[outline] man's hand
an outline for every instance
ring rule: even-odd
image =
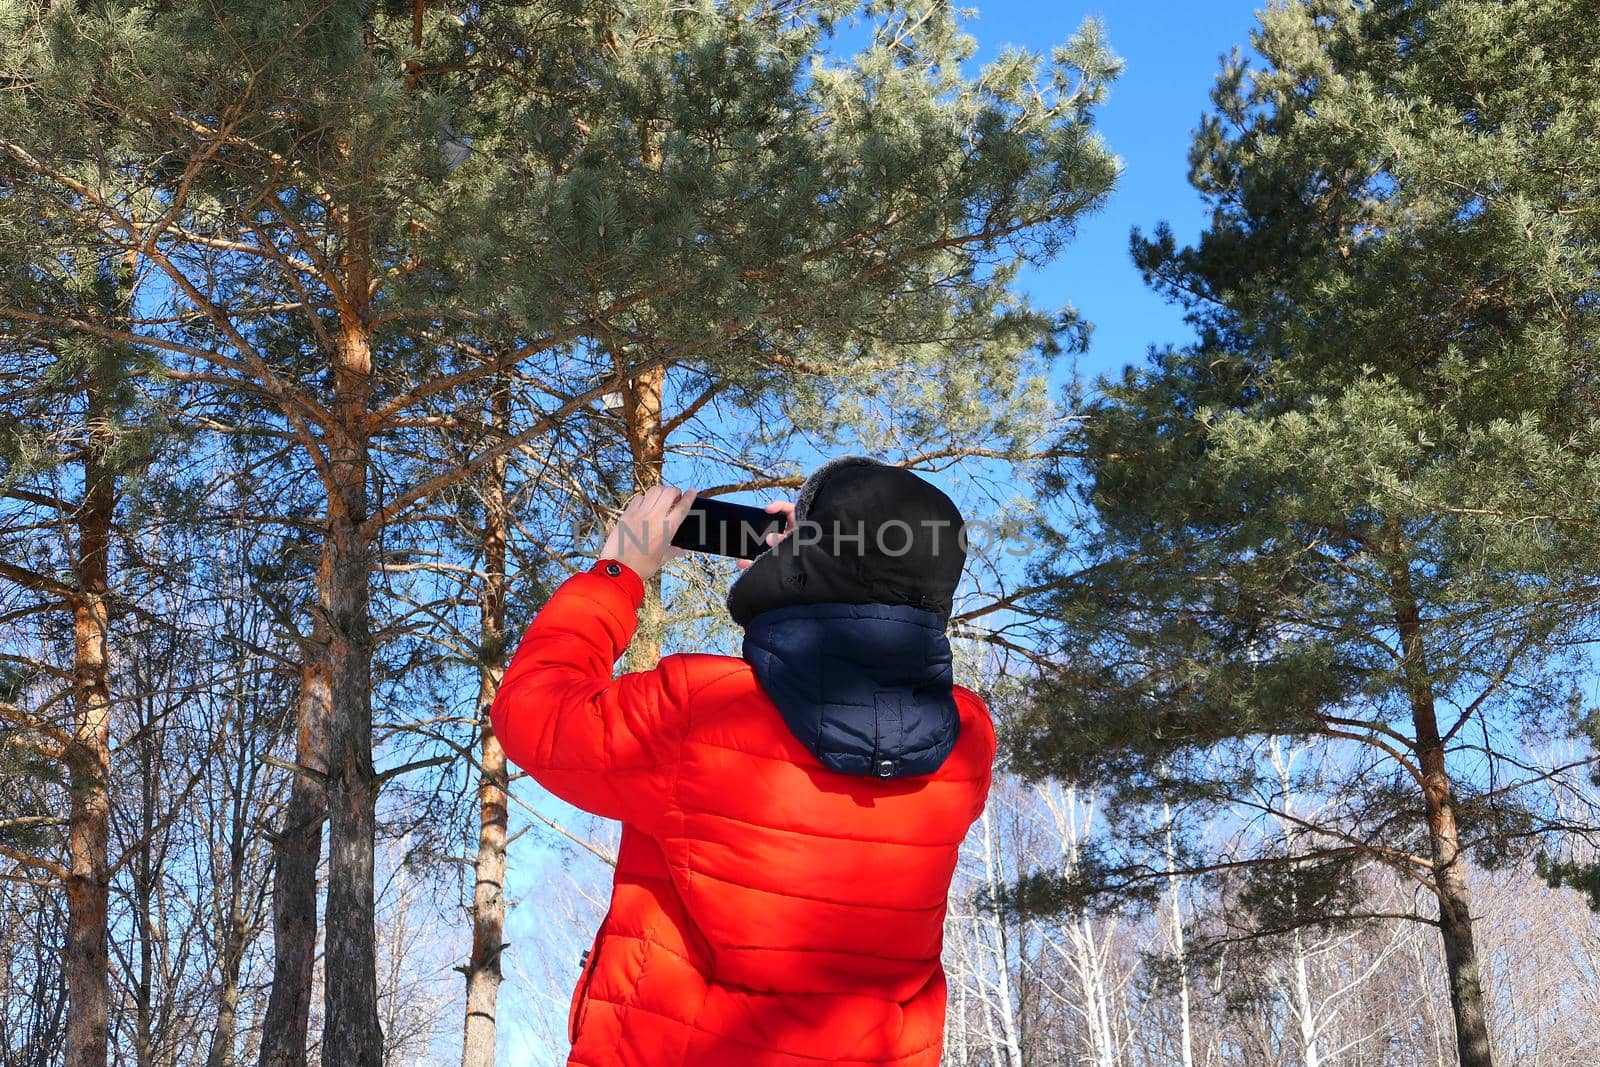
[[[794,514],[795,506],[793,501],[772,501],[763,507],[768,514],[783,514],[785,518],[783,531],[767,534],[765,540],[769,547],[776,545],[793,531],[795,524]],[[736,565],[738,569],[744,570],[751,566],[752,560],[738,559]]]
[[[643,580],[647,581],[659,571],[665,560],[683,554],[683,550],[671,548],[670,541],[683,521],[697,493],[694,489],[681,491],[671,486],[657,485],[637,493],[628,501],[601,549],[600,558],[616,560],[633,570]]]

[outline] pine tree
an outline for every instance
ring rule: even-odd
[[[1313,0],[1269,8],[1253,40],[1263,63],[1227,60],[1191,151],[1191,180],[1211,206],[1211,222],[1195,245],[1181,248],[1167,229],[1132,244],[1147,281],[1185,307],[1198,339],[1104,384],[1069,442],[1082,464],[1060,473],[1053,488],[1086,504],[1082,568],[1051,564],[1039,579],[1056,587],[1034,605],[1053,625],[1055,657],[1016,736],[1019,765],[1108,791],[1120,841],[1075,880],[1043,877],[1019,888],[1019,900],[1080,905],[1108,893],[1151,894],[1160,845],[1146,805],[1170,802],[1195,812],[1295,818],[1282,799],[1303,792],[1324,801],[1286,847],[1235,856],[1188,852],[1187,868],[1235,882],[1242,914],[1262,934],[1375,918],[1354,887],[1358,866],[1379,862],[1437,906],[1388,917],[1430,922],[1442,937],[1461,1064],[1489,1067],[1492,1050],[1471,902],[1469,863],[1530,865],[1541,848],[1560,850],[1566,829],[1524,742],[1571,728],[1568,698],[1582,665],[1572,651],[1593,638],[1600,546],[1591,517],[1600,486],[1594,352],[1600,329],[1593,293],[1600,225],[1600,150],[1587,130],[1600,105],[1594,4]],[[1276,790],[1264,758],[1272,738],[1306,739],[1335,747],[1317,769]]]
[[[111,632],[118,605],[115,530],[124,474],[149,461],[159,419],[139,382],[150,356],[124,340],[84,335],[59,335],[24,327],[0,344],[0,379],[7,425],[0,436],[0,577],[23,595],[8,617],[26,639],[7,644],[8,693],[0,701],[0,725],[8,751],[24,754],[22,771],[43,779],[39,810],[21,819],[34,849],[20,850],[0,842],[3,853],[58,884],[66,896],[68,917],[62,967],[71,1004],[63,1045],[68,1065],[103,1063],[106,1054],[110,1006],[108,935],[111,869],[112,688]],[[120,329],[134,311],[137,287],[130,258],[91,242],[71,227],[70,208],[43,203],[19,189],[14,195],[32,221],[33,261],[4,263],[11,292],[60,307],[109,331]],[[55,780],[66,786],[66,817],[57,819],[47,808]],[[47,832],[59,825],[63,841]]]

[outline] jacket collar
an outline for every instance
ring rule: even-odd
[[[791,731],[827,768],[841,773],[890,779],[930,774],[938,768],[956,744],[960,715],[953,696],[952,655],[941,617],[935,612],[902,604],[796,603],[760,612],[747,625],[743,648],[744,656]]]

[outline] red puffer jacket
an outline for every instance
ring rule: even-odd
[[[611,902],[571,1000],[569,1065],[736,1067],[935,1067],[940,1060],[947,995],[941,957],[943,920],[959,845],[985,804],[996,745],[988,710],[975,694],[946,683],[937,697],[950,706],[948,754],[931,774],[880,778],[829,770],[795,732],[794,701],[785,697],[787,724],[746,659],[704,654],[667,655],[655,670],[611,676],[634,633],[645,588],[632,569],[605,561],[563,583],[527,630],[492,708],[493,726],[510,758],[559,798],[624,824]],[[905,614],[839,607],[825,624],[845,641],[820,660],[791,660],[804,678],[818,667],[823,703],[843,699],[841,686],[933,638],[912,633]],[[878,716],[872,737],[909,736],[928,690],[891,686],[881,679],[864,707]],[[790,619],[786,637],[773,637],[765,651],[817,646],[811,621]]]

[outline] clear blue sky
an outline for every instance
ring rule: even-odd
[[[1160,220],[1170,222],[1180,241],[1195,237],[1204,223],[1203,205],[1187,181],[1187,153],[1191,133],[1205,110],[1221,57],[1236,45],[1249,53],[1249,35],[1259,3],[1231,0],[1180,3],[1131,0],[1112,6],[1066,4],[1048,7],[1023,0],[992,0],[966,25],[979,44],[976,61],[985,61],[1008,43],[1043,52],[1064,41],[1086,16],[1098,16],[1104,22],[1110,46],[1126,65],[1096,123],[1109,146],[1123,161],[1124,172],[1105,210],[1084,222],[1077,240],[1049,267],[1028,273],[1022,286],[1040,306],[1071,302],[1095,326],[1090,351],[1078,360],[1080,372],[1091,377],[1141,360],[1150,345],[1182,341],[1189,335],[1177,309],[1167,304],[1143,284],[1128,255],[1128,237],[1133,226],[1149,232]]]
[[[1102,17],[1110,46],[1126,64],[1098,118],[1098,129],[1125,166],[1119,185],[1104,211],[1084,221],[1078,238],[1052,265],[1026,273],[1020,284],[1038,306],[1052,308],[1071,302],[1094,326],[1091,350],[1077,360],[1077,371],[1091,377],[1140,360],[1150,345],[1185,341],[1188,332],[1178,313],[1144,286],[1128,255],[1128,234],[1135,225],[1148,231],[1161,221],[1170,222],[1180,240],[1193,239],[1203,224],[1202,204],[1187,182],[1186,155],[1191,133],[1208,104],[1220,57],[1236,45],[1246,49],[1257,3],[1229,0],[1189,3],[1126,2],[1113,9],[1069,4],[1053,8],[1023,0],[990,0],[965,27],[979,42],[974,64],[986,61],[1008,44],[1044,53],[1064,42],[1088,15]],[[508,923],[513,944],[528,937],[541,922],[542,882],[553,873],[536,850],[536,831],[514,848],[508,890],[524,904],[513,909]],[[521,1021],[531,993],[513,967],[504,995],[500,1048],[515,1062],[540,1062]],[[846,30],[832,44],[847,51],[859,36]],[[538,794],[524,784],[521,794],[531,799]],[[564,1004],[567,988],[553,992]],[[1058,381],[1072,369],[1063,364]]]

